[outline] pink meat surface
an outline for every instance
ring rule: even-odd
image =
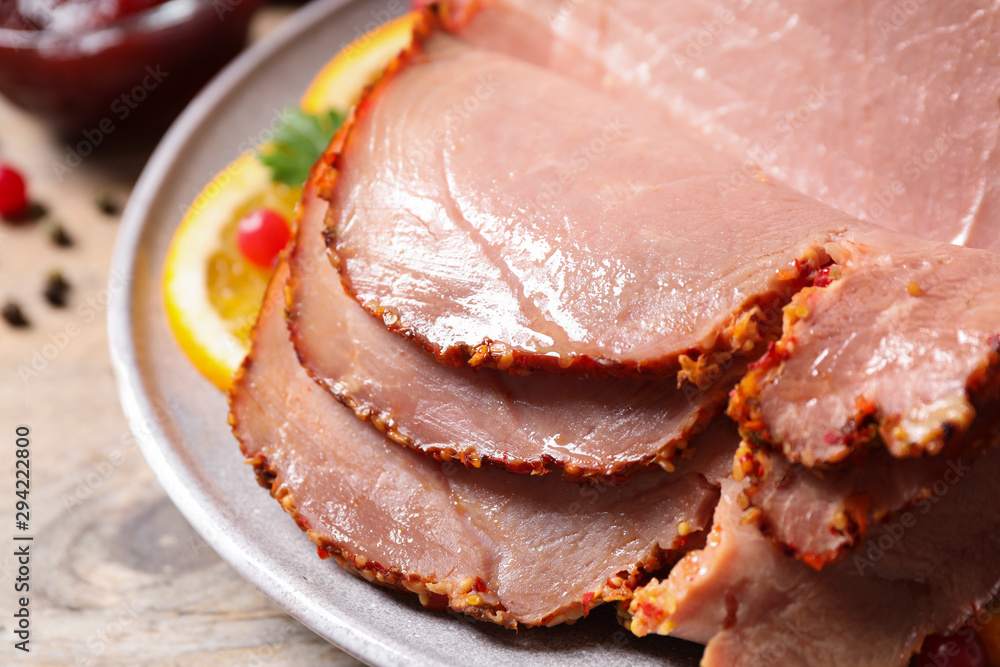
[[[734,158],[727,185],[737,188],[754,179],[757,165],[774,178],[855,216],[931,239],[1000,250],[1000,105],[1000,53],[993,47],[1000,38],[1000,6],[980,0],[921,0],[917,2],[842,0],[819,3],[802,0],[755,2],[748,0],[619,1],[614,3],[570,2],[563,0],[447,1],[451,26],[472,44],[490,47],[552,69],[666,117]]]
[[[347,296],[328,260],[322,233],[328,203],[314,195],[310,185],[303,200],[296,245],[290,258],[289,319],[292,338],[303,366],[314,378],[362,418],[370,421],[396,442],[445,460],[457,459],[476,468],[484,461],[499,464],[514,472],[542,473],[556,466],[572,477],[603,477],[618,480],[656,461],[670,469],[687,444],[688,438],[721,411],[728,392],[746,366],[734,365],[720,377],[707,380],[702,388],[690,384],[679,390],[675,378],[631,379],[542,374],[522,377],[493,369],[447,368],[391,332]]]
[[[738,189],[716,189],[724,158],[683,135],[549,71],[455,41],[430,30],[363,101],[336,157],[336,177],[319,191],[329,202],[327,239],[348,291],[395,332],[417,339],[442,360],[500,367],[623,373],[713,367],[721,357],[752,352],[761,339],[782,332],[781,341],[743,379],[729,409],[747,438],[780,446],[788,458],[810,466],[836,464],[877,438],[897,457],[933,454],[971,427],[978,406],[997,392],[997,324],[1000,320],[1000,267],[991,253],[930,242],[867,226],[763,177]],[[797,291],[827,263],[842,279]],[[576,153],[596,138],[604,148],[598,164],[590,164]],[[432,145],[413,154],[412,137],[433,137]],[[609,117],[623,129],[620,137],[604,137]],[[788,301],[783,328],[778,326],[777,309]],[[486,93],[484,87],[512,89],[516,94]]]

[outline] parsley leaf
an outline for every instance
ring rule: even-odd
[[[271,177],[273,181],[293,186],[302,186],[308,178],[310,169],[323,153],[335,133],[345,120],[345,115],[333,110],[319,114],[310,114],[296,108],[289,108],[283,114],[285,121],[275,132],[273,140],[257,150],[257,157],[271,172]]]

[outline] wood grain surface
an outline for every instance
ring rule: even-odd
[[[131,146],[89,157],[62,178],[53,163],[63,160],[67,147],[25,114],[0,99],[0,162],[13,162],[27,177],[33,197],[44,202],[76,241],[74,248],[57,249],[39,226],[0,226],[0,302],[17,299],[32,325],[17,331],[0,321],[0,601],[0,665],[360,665],[290,617],[223,562],[177,512],[143,460],[120,409],[110,364],[105,324],[110,257],[119,218],[99,212],[94,198],[104,191],[123,204],[153,146]],[[14,649],[13,627],[18,595],[14,589],[19,566],[14,556],[14,439],[18,424],[31,427],[31,541],[30,654]],[[53,308],[41,297],[45,276],[53,269],[61,270],[73,287],[66,308]],[[256,16],[253,34],[258,38],[290,12],[291,7],[269,7]]]

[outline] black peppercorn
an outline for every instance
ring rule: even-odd
[[[67,296],[71,287],[59,271],[53,271],[49,275],[46,281],[43,293],[46,299],[52,306],[61,308],[66,305]]]
[[[8,301],[2,308],[2,318],[11,326],[17,328],[23,328],[31,326],[18,304],[12,301]]]

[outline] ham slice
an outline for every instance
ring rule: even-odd
[[[337,160],[338,178],[320,194],[331,202],[327,238],[347,290],[391,330],[413,339],[448,364],[620,374],[665,373],[702,367],[752,350],[785,302],[828,261],[823,247],[859,225],[852,219],[759,174],[744,187],[720,193],[718,186],[728,175],[731,161],[688,136],[551,72],[435,34],[420,39],[358,107]]]
[[[933,455],[965,433],[977,415],[995,425],[1000,419],[995,410],[982,410],[985,403],[995,398],[1000,388],[1000,264],[993,253],[908,239],[878,232],[859,242],[845,242],[835,251],[840,278],[800,292],[786,309],[783,336],[743,379],[733,395],[729,413],[741,423],[744,436],[753,441],[768,441],[781,447],[786,457],[810,466],[838,463],[874,441],[885,446],[894,457]]]
[[[452,463],[441,463],[394,444],[315,384],[299,365],[282,316],[282,288],[288,272],[283,264],[272,281],[255,331],[252,349],[230,392],[230,422],[248,461],[255,466],[259,478],[322,551],[371,581],[416,592],[425,605],[459,611],[505,625],[548,625],[584,616],[592,606],[611,600],[627,599],[643,575],[671,563],[686,543],[697,544],[699,533],[708,527],[719,495],[717,483],[729,466],[736,440],[733,431],[719,426],[700,437],[693,454],[672,473],[656,470],[637,475],[627,485],[576,486],[554,476],[512,475],[492,467],[473,471]]]
[[[632,631],[639,635],[656,632],[691,638],[708,644],[701,664],[705,667],[774,664],[829,666],[848,665],[905,665],[928,633],[957,629],[976,608],[985,605],[1000,586],[1000,562],[994,557],[1000,547],[1000,511],[995,480],[1000,471],[1000,451],[994,450],[946,492],[879,528],[852,558],[818,572],[774,549],[755,528],[743,522],[744,512],[739,508],[740,484],[726,480],[706,548],[688,553],[663,581],[654,581],[637,591],[630,604]]]
[[[993,448],[1000,442],[1000,433],[988,419],[981,419],[965,437],[937,455],[920,458],[896,459],[883,447],[873,448],[851,466],[833,470],[815,470],[789,461],[777,451],[769,448],[755,449],[745,441],[738,450],[734,476],[748,487],[742,502],[752,510],[748,515],[777,546],[817,569],[848,556],[881,522],[891,520],[903,510],[927,507],[961,480],[983,451]],[[1000,411],[1000,402],[994,401],[988,408],[993,415]]]
[[[557,71],[683,126],[734,158],[727,187],[739,187],[756,176],[756,169],[853,216],[927,238],[1000,251],[1000,106],[1000,52],[991,46],[1000,39],[1000,6],[978,0],[922,0],[918,2],[841,0],[819,3],[802,0],[755,2],[746,0],[618,1],[614,3],[568,2],[564,0],[453,0],[445,4],[450,27],[472,44],[495,49]]]
[[[719,378],[706,378],[701,387],[690,384],[679,390],[674,379],[589,378],[577,375],[536,374],[528,378],[490,369],[447,368],[388,330],[346,295],[327,257],[322,233],[328,205],[308,187],[304,196],[295,247],[290,257],[289,322],[291,337],[303,366],[322,386],[397,442],[444,460],[456,459],[476,468],[483,461],[499,464],[514,472],[544,473],[554,467],[562,468],[569,477],[601,477],[617,481],[655,461],[670,469],[691,435],[721,411],[728,391],[745,369],[745,364],[735,365]]]

